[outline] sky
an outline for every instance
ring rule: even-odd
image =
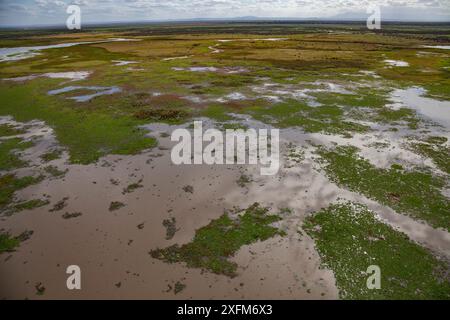
[[[370,15],[366,13],[367,7],[371,4],[379,5],[381,9],[381,18],[387,20],[445,21],[450,22],[450,0],[12,0],[0,0],[0,26],[64,25],[68,16],[66,12],[67,6],[71,4],[80,5],[82,24],[139,21],[178,20],[201,18],[233,18],[250,16],[268,18],[357,18],[364,19]]]

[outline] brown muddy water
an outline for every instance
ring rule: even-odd
[[[46,180],[17,194],[23,199],[50,197],[51,205],[29,211],[24,211],[1,220],[0,227],[14,234],[27,230],[35,231],[31,239],[21,244],[16,252],[2,255],[0,265],[0,297],[24,299],[79,298],[226,298],[338,298],[332,273],[319,267],[320,262],[311,240],[306,238],[301,241],[297,238],[297,216],[287,217],[281,226],[290,232],[288,237],[276,237],[264,242],[242,247],[233,259],[239,265],[238,276],[232,279],[196,269],[188,269],[182,264],[168,264],[150,257],[149,251],[155,248],[190,242],[197,229],[222,215],[225,209],[253,203],[258,197],[251,196],[253,188],[240,188],[235,184],[244,168],[239,166],[173,166],[170,159],[170,138],[160,138],[160,148],[135,156],[107,156],[94,165],[84,166],[66,164],[64,159],[51,162],[61,169],[65,168],[69,170],[63,179]],[[80,265],[82,277],[82,290],[70,292],[66,287],[66,268],[70,265]],[[42,141],[25,156],[29,159],[35,159],[55,141],[48,127]],[[172,240],[167,240],[163,220],[175,218],[177,231]],[[67,197],[67,206],[62,211],[49,212],[53,204]],[[125,186],[139,181],[144,186],[131,193],[124,193]],[[114,200],[126,204],[121,209],[110,212],[109,207]],[[176,295],[172,289],[177,281],[186,285],[185,289]],[[40,282],[45,288],[45,295],[37,296],[35,287]],[[83,215],[70,219],[62,219],[65,212],[72,213],[79,212]],[[268,205],[277,198],[277,190],[271,190],[274,194],[269,201],[261,202]],[[42,123],[35,123],[35,133],[42,132]],[[193,193],[184,192],[183,186],[193,186]],[[274,209],[285,202],[272,203]],[[157,125],[152,134],[159,136],[158,129]]]

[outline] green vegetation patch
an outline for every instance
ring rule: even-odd
[[[240,214],[233,218],[229,214],[225,213],[219,218],[212,221],[206,226],[197,230],[194,239],[189,243],[182,246],[174,245],[164,249],[158,249],[150,251],[151,257],[170,263],[185,262],[188,267],[205,269],[217,274],[222,274],[231,277],[236,276],[237,264],[228,260],[231,257],[243,246],[259,241],[263,241],[268,239],[277,235],[284,235],[283,231],[271,226],[271,224],[280,220],[280,216],[268,214],[269,209],[262,207],[257,203],[255,203]]]
[[[374,214],[364,206],[348,202],[343,204],[334,204],[308,217],[303,226],[307,234],[313,238],[324,265],[333,270],[341,298],[350,299],[450,299],[450,281],[448,276],[449,264],[439,260],[424,248],[409,240],[406,235],[375,219]],[[367,289],[367,280],[370,274],[365,273],[370,265],[380,266],[381,275],[381,289]]]
[[[444,172],[450,174],[450,149],[447,144],[447,138],[443,137],[430,137],[423,141],[410,143],[408,146],[410,150],[422,156],[432,159],[435,164]]]
[[[16,237],[12,237],[9,233],[0,233],[0,254],[4,252],[8,252],[12,251],[17,247],[19,246],[20,242]]]
[[[1,124],[0,127],[0,137],[15,136],[15,135],[24,134],[26,131],[22,129],[19,129],[11,125],[7,124]]]
[[[140,179],[138,182],[130,184],[123,190],[123,194],[127,193],[131,193],[140,188],[141,188],[145,187],[141,184],[143,180],[144,179]]]
[[[11,138],[13,139],[8,139],[0,141],[0,170],[7,170],[19,168],[26,166],[27,162],[20,159],[16,153],[16,151],[22,151],[29,148],[33,146],[33,142],[29,141],[25,142],[19,138]]]
[[[117,201],[113,201],[115,202],[111,202],[109,207],[109,211],[115,211],[120,209],[126,206],[125,205],[125,204],[121,202]]]
[[[408,214],[415,218],[423,219],[433,226],[450,230],[450,201],[441,192],[446,183],[445,179],[441,177],[435,177],[431,173],[423,171],[405,171],[394,168],[386,169],[374,167],[368,160],[359,157],[357,153],[358,149],[352,146],[339,146],[334,149],[319,148],[318,153],[322,158],[325,171],[332,181],[355,192],[359,192],[381,203],[391,207],[398,212]]]
[[[11,252],[15,250],[20,244],[20,243],[29,239],[33,233],[33,231],[24,231],[24,232],[20,234],[21,235],[15,237],[10,235],[11,234],[7,233],[0,232],[0,254],[1,254],[5,252]]]
[[[41,156],[41,159],[45,162],[49,162],[54,160],[59,159],[62,153],[62,150],[56,149],[57,150],[52,150],[47,152]]]
[[[255,106],[247,111],[258,120],[281,127],[301,127],[307,132],[322,132],[330,134],[339,134],[348,135],[352,132],[365,132],[369,130],[368,127],[351,121],[345,120],[343,109],[337,106],[323,106],[311,107],[304,103],[294,100],[290,100],[285,102],[276,104],[270,107],[263,107]]]
[[[66,147],[70,154],[70,159],[72,163],[88,164],[96,161],[102,156],[109,154],[136,154],[142,150],[154,147],[156,143],[156,139],[146,136],[146,130],[137,128],[142,122],[129,115],[124,114],[118,115],[112,114],[110,110],[102,110],[103,106],[112,98],[108,97],[103,100],[99,98],[95,100],[95,105],[88,103],[80,105],[75,102],[66,100],[59,97],[48,96],[45,91],[55,87],[51,81],[46,79],[40,79],[18,86],[7,86],[0,83],[0,99],[2,103],[0,107],[0,115],[10,115],[19,121],[29,121],[35,119],[41,119],[53,128],[60,144]],[[121,105],[118,101],[110,103]]]
[[[31,210],[40,207],[48,205],[50,202],[47,200],[37,199],[33,199],[27,201],[21,202],[13,206],[12,211],[9,211],[8,215],[9,214],[16,212],[19,212],[25,210]]]
[[[23,189],[29,186],[37,183],[41,181],[43,177],[37,177],[37,178],[30,176],[26,176],[18,179],[15,175],[11,174],[7,174],[0,177],[0,212],[4,212],[7,208],[14,200],[14,193],[19,190]]]

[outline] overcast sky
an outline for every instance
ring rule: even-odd
[[[266,17],[316,18],[341,17],[364,17],[368,4],[373,3],[381,5],[382,19],[445,21],[450,21],[450,0],[13,0],[0,0],[0,26],[12,25],[65,24],[67,16],[66,7],[70,4],[78,4],[82,11],[82,23],[99,23],[117,21],[135,21],[202,18],[229,18],[249,16]]]

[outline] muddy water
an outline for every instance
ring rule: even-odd
[[[284,158],[278,175],[270,177],[260,176],[258,166],[209,166],[199,165],[173,166],[170,159],[170,139],[161,137],[161,133],[169,133],[177,127],[164,125],[148,125],[152,135],[159,139],[160,147],[136,156],[109,156],[101,159],[98,164],[85,166],[68,165],[65,158],[50,163],[59,167],[70,169],[63,179],[48,179],[17,194],[20,199],[43,198],[44,194],[50,196],[51,205],[29,211],[24,211],[0,220],[0,227],[15,235],[27,230],[35,231],[30,240],[23,242],[16,252],[0,255],[0,298],[30,298],[34,299],[65,298],[140,298],[177,298],[218,299],[222,298],[275,299],[336,299],[338,295],[333,272],[320,267],[320,259],[313,242],[301,229],[306,216],[341,198],[366,203],[383,220],[440,255],[450,257],[450,238],[447,232],[435,229],[391,210],[358,194],[342,189],[330,182],[317,165],[312,144],[326,145],[351,143],[361,147],[368,159],[375,159],[366,144],[396,138],[379,135],[355,135],[351,141],[319,134],[306,134],[297,129],[281,130],[281,153],[285,155],[288,142],[306,153],[300,165]],[[231,260],[238,264],[238,276],[233,279],[197,269],[189,269],[182,263],[169,265],[148,255],[149,250],[190,242],[196,230],[222,215],[225,209],[230,209],[237,205],[243,209],[255,202],[271,207],[273,212],[289,207],[293,212],[283,214],[283,219],[276,224],[288,235],[242,247]],[[46,130],[42,123],[35,123],[29,136],[41,134],[41,141],[25,155],[38,166],[38,156],[57,143],[50,128]],[[66,268],[70,265],[79,265],[82,271],[82,291],[69,291],[66,287]],[[171,240],[167,240],[163,220],[175,217],[177,231]],[[240,122],[255,128],[271,128],[246,116],[235,115]],[[67,205],[62,211],[48,212],[54,204],[67,196]],[[254,180],[244,187],[239,187],[236,182],[243,172]],[[131,193],[123,193],[125,187],[141,180],[143,187]],[[183,291],[175,295],[172,287],[178,280],[187,286]],[[126,205],[117,211],[108,211],[112,201],[120,201]],[[71,219],[62,219],[64,212],[81,212],[81,216]],[[37,296],[35,286],[39,282],[46,288],[45,295]],[[182,190],[188,184],[195,190],[192,194]],[[203,126],[207,128],[214,125],[210,120]]]
[[[232,279],[196,269],[188,269],[182,264],[168,264],[150,257],[148,253],[151,249],[190,242],[197,229],[222,215],[226,208],[230,209],[237,204],[244,206],[260,199],[252,196],[253,187],[248,190],[238,187],[236,181],[244,168],[237,166],[175,166],[171,164],[169,147],[171,143],[168,138],[160,138],[162,149],[156,149],[137,156],[118,157],[112,156],[105,157],[96,165],[82,166],[65,164],[63,159],[50,163],[70,170],[64,178],[48,180],[19,192],[17,196],[22,199],[42,198],[44,194],[50,195],[51,205],[29,211],[24,211],[0,221],[0,227],[15,234],[28,230],[35,231],[31,239],[23,243],[16,252],[2,255],[0,263],[0,298],[206,298],[337,298],[337,293],[332,272],[319,268],[319,258],[310,239],[299,240],[295,237],[297,217],[287,217],[281,226],[291,230],[292,236],[283,238],[276,237],[264,242],[242,247],[233,259],[239,264],[238,276]],[[82,271],[82,291],[66,290],[66,267],[74,264],[80,266]],[[163,219],[176,218],[177,231],[173,239],[166,240]],[[57,201],[69,197],[67,207],[57,213],[48,211]],[[178,281],[187,285],[186,289],[176,295],[166,291]],[[125,187],[142,179],[143,188],[130,193],[122,193]],[[109,206],[112,201],[122,201],[126,206],[116,211],[109,212]],[[64,213],[82,212],[80,217],[65,220],[61,217]],[[46,288],[44,296],[37,296],[35,286],[39,282]],[[46,148],[37,148],[35,154],[27,156],[36,159]],[[184,192],[182,188],[187,185],[194,186],[193,194]],[[42,140],[52,139],[51,134]],[[155,125],[153,134],[158,135]],[[265,205],[269,205],[268,201],[261,201]],[[110,179],[118,181],[113,184]]]

